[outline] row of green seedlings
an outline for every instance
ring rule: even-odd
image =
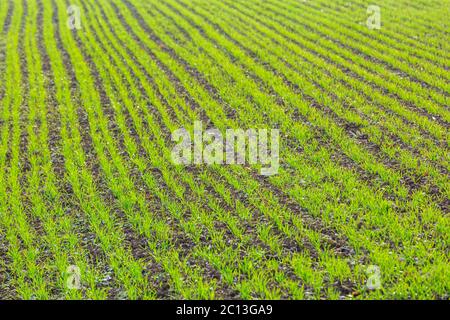
[[[64,234],[67,238],[58,243],[51,243],[47,245],[53,251],[54,261],[48,264],[49,269],[53,269],[53,262],[58,267],[56,282],[59,291],[63,291],[66,298],[73,298],[77,299],[81,297],[82,291],[71,290],[67,282],[72,275],[68,272],[70,266],[68,261],[80,268],[85,282],[94,290],[86,295],[92,298],[105,298],[105,293],[101,290],[96,289],[96,282],[100,276],[98,270],[92,270],[87,264],[88,256],[86,252],[82,249],[74,227],[76,225],[74,217],[70,215],[65,215],[66,210],[72,209],[63,206],[58,198],[59,192],[58,187],[54,183],[55,177],[48,171],[48,178],[45,182],[46,188],[46,193],[45,197],[48,202],[48,216],[43,215],[42,205],[38,203],[38,195],[33,195],[36,213],[44,223],[44,228],[47,234],[44,238],[48,237],[53,239],[55,230],[52,229],[52,217],[55,219],[56,227],[62,229],[60,234]],[[61,134],[63,142],[63,148],[66,161],[66,165],[69,171],[74,169],[72,160],[79,150],[75,147],[76,141],[80,141],[79,136],[70,137],[69,134],[73,132],[69,125],[73,120],[74,113],[69,112],[66,107],[69,100],[64,99],[64,92],[68,92],[68,84],[56,87],[57,104],[60,104],[63,125],[61,129]],[[60,58],[54,54],[57,46],[52,43],[53,37],[53,26],[45,24],[43,28],[45,37],[44,40],[47,51],[51,53],[50,57],[55,83],[64,83],[66,78],[63,72],[64,67]],[[43,15],[51,21],[52,19],[51,12],[45,7]],[[43,127],[42,138],[47,139],[46,127]],[[48,101],[54,97],[48,97],[44,104],[39,103],[39,110]],[[56,223],[58,215],[62,220]],[[35,63],[41,65],[40,60]],[[101,261],[97,260],[97,264],[101,264]],[[68,247],[63,246],[67,242]],[[45,44],[39,43],[42,47]],[[47,153],[45,158],[48,159]],[[34,53],[34,57],[38,56]]]
[[[37,263],[23,274],[30,277],[31,284],[22,289],[20,282],[18,294],[21,298],[49,299],[52,293],[56,295],[66,292],[68,298],[80,298],[78,291],[70,290],[67,284],[68,277],[70,276],[67,272],[70,263],[68,255],[77,252],[76,243],[76,235],[71,231],[73,220],[66,216],[64,209],[58,198],[58,192],[55,182],[48,145],[48,132],[46,116],[47,110],[45,85],[40,55],[37,49],[37,39],[33,35],[38,34],[37,23],[37,12],[35,3],[29,3],[27,24],[25,29],[24,48],[28,73],[28,82],[29,92],[28,101],[29,113],[26,119],[28,123],[27,129],[29,144],[27,153],[23,155],[27,157],[31,167],[27,177],[25,194],[27,194],[25,212],[29,212],[29,222],[37,221],[42,227],[42,231],[34,235],[33,246],[38,250],[35,255],[39,256]],[[40,277],[36,279],[33,275],[36,267],[39,271]],[[57,288],[58,293],[51,292],[50,283]],[[22,252],[26,256],[28,252]]]
[[[6,98],[5,102],[4,116],[7,124],[4,128],[9,129],[10,116],[13,120],[13,141],[9,150],[7,146],[3,150],[11,152],[9,173],[9,185],[1,196],[6,197],[2,211],[2,221],[4,225],[6,237],[9,243],[8,253],[11,257],[12,264],[11,271],[14,276],[12,285],[15,289],[15,295],[25,298],[48,298],[48,292],[46,286],[47,273],[40,266],[41,260],[39,256],[46,248],[35,242],[39,237],[32,225],[32,217],[27,216],[27,201],[22,202],[22,193],[30,194],[30,198],[34,198],[36,188],[39,188],[36,176],[36,156],[35,139],[31,136],[27,153],[22,156],[30,155],[31,172],[28,177],[29,188],[22,191],[20,184],[21,179],[20,175],[21,171],[19,164],[20,159],[19,150],[19,139],[22,135],[20,131],[21,124],[19,119],[35,119],[36,113],[34,102],[40,98],[33,87],[35,78],[35,69],[30,69],[27,79],[31,88],[28,93],[15,83],[26,81],[25,77],[21,77],[20,60],[8,59],[8,69],[11,73],[7,72],[10,77],[6,82],[9,86],[6,94],[11,94],[13,102]],[[6,53],[12,56],[20,57],[16,52],[24,52],[25,57],[23,63],[28,67],[30,63],[30,36],[31,32],[32,12],[24,13],[23,4],[16,1],[14,5],[15,9],[11,29],[16,35],[14,39],[9,38],[11,42],[11,47],[17,50]],[[9,106],[9,102],[13,103],[12,116],[7,114]],[[20,104],[27,105],[29,110],[20,108]],[[27,128],[29,136],[32,129],[31,123]],[[18,40],[19,36],[24,41],[19,45]],[[29,95],[29,101],[24,101],[27,94]],[[40,208],[35,208],[36,210],[30,213],[38,212]],[[3,136],[6,144],[9,139]],[[28,111],[28,116],[23,116]],[[19,112],[23,118],[18,116]]]
[[[81,143],[81,136],[79,131],[74,97],[71,96],[70,85],[67,81],[55,81],[56,87],[56,97],[59,104],[62,124],[61,133],[67,178],[72,186],[77,206],[86,216],[81,218],[88,220],[90,229],[96,236],[93,245],[99,247],[106,257],[102,257],[102,261],[94,261],[95,267],[82,263],[78,265],[79,261],[74,262],[80,269],[84,295],[91,299],[105,299],[108,295],[108,288],[101,288],[99,283],[110,275],[109,267],[117,278],[112,280],[121,283],[120,290],[124,290],[129,297],[148,297],[140,294],[144,289],[149,298],[153,298],[153,292],[146,290],[147,284],[142,275],[142,265],[133,258],[129,250],[124,244],[124,234],[117,224],[117,217],[114,216],[97,189],[92,174],[89,170],[85,155]],[[70,40],[69,30],[66,26],[66,18],[65,11],[51,3],[44,3],[44,21],[52,21],[55,17],[59,22],[59,30],[62,43],[55,42],[57,30],[50,23],[46,23],[44,28],[45,42],[50,59],[55,80],[68,78],[62,58],[58,53],[61,47],[68,51],[68,56],[78,63],[81,59],[78,52],[74,50],[75,46]],[[90,122],[91,132],[94,147],[98,151],[99,162],[108,164],[102,148],[102,139],[92,133],[97,127]],[[85,94],[90,91],[83,80],[86,75],[86,70],[81,68],[76,70],[76,77],[80,84],[80,92]],[[83,95],[82,99],[86,105],[93,105],[91,97]],[[102,270],[100,274],[94,268],[106,264],[106,270]],[[92,117],[94,110],[88,110],[88,114]],[[104,121],[99,120],[99,125],[104,127]],[[56,10],[60,14],[56,17]],[[79,93],[73,92],[74,96]]]
[[[39,291],[43,286],[43,276],[36,267],[37,255],[37,249],[33,245],[34,235],[20,201],[22,192],[19,180],[20,167],[18,162],[19,158],[20,130],[19,123],[21,107],[23,103],[23,89],[20,85],[22,78],[20,64],[20,56],[16,53],[20,50],[19,39],[24,31],[21,27],[23,23],[24,13],[21,4],[16,2],[14,5],[14,9],[6,39],[5,61],[6,67],[4,79],[5,93],[2,103],[2,129],[0,163],[0,174],[1,182],[0,189],[1,203],[0,220],[2,232],[8,243],[7,254],[10,265],[8,267],[11,273],[17,276],[17,285],[14,290],[19,294],[29,292],[29,286],[26,275],[22,270],[27,268],[33,270],[29,277],[34,280]],[[21,255],[21,250],[25,251],[26,255]]]
[[[5,32],[3,29],[4,25],[8,12],[8,11],[10,8],[9,2],[7,1],[2,1],[2,3],[0,3],[0,25],[2,29],[0,32]]]
[[[25,77],[21,77],[20,60],[8,60],[8,66],[14,68],[17,74],[12,76],[12,82],[6,81],[12,86],[7,89],[12,91],[13,100],[20,104],[27,105],[29,110],[14,104],[12,108],[13,136],[10,148],[11,156],[9,182],[5,204],[2,210],[6,231],[7,238],[9,243],[8,253],[11,257],[12,263],[12,272],[15,277],[13,283],[16,295],[25,298],[47,298],[48,294],[46,286],[47,273],[40,266],[41,260],[39,256],[45,248],[35,242],[39,236],[32,226],[32,220],[26,213],[28,207],[26,207],[27,201],[22,202],[22,193],[29,194],[33,198],[33,192],[37,187],[36,176],[31,174],[28,177],[29,188],[23,192],[20,184],[21,178],[20,157],[19,150],[21,133],[20,131],[21,123],[20,119],[35,119],[36,111],[33,104],[35,99],[39,99],[34,88],[27,92],[16,85],[22,81],[26,81]],[[29,23],[32,21],[31,12],[24,13],[22,3],[16,2],[14,4],[17,24],[11,23],[19,28],[16,34],[17,40],[20,34],[23,41],[20,46],[18,41],[13,40],[11,45],[16,47],[19,52],[24,52],[25,57],[23,63],[28,67],[30,63],[30,38],[24,35],[30,35],[31,27]],[[36,152],[34,141],[30,137],[30,144],[27,151],[30,156]],[[28,78],[31,87],[34,83],[35,69],[31,69]],[[36,157],[31,157],[30,162],[33,172],[36,172]],[[30,97],[28,103],[24,100],[27,93]],[[16,51],[8,52],[8,54],[17,56]],[[28,117],[22,116],[28,111]],[[32,130],[29,124],[27,131]],[[9,127],[8,117],[7,122]]]
[[[51,93],[39,97],[35,104],[40,112],[40,120],[41,126],[39,147],[42,158],[32,173],[38,184],[38,173],[39,167],[43,168],[42,185],[32,193],[33,213],[41,220],[45,234],[41,237],[52,254],[47,262],[43,262],[38,266],[44,269],[48,277],[47,282],[51,283],[48,295],[70,299],[78,299],[85,297],[100,299],[107,297],[105,290],[98,288],[99,282],[106,278],[104,257],[91,256],[81,242],[90,241],[83,231],[84,224],[79,221],[77,213],[82,209],[74,205],[75,199],[61,191],[62,187],[52,171],[51,159],[47,148],[48,142],[48,131],[46,119],[46,107],[48,103],[52,108],[56,108],[55,102],[64,106],[68,100],[62,98],[68,90],[68,85],[56,87],[56,94]],[[42,48],[43,52],[38,52],[35,46],[31,47],[34,67],[39,71],[42,67],[41,58],[51,60],[54,68],[52,75],[48,74],[47,82],[56,79],[53,83],[66,78],[62,71],[64,67],[58,56],[53,54],[56,47],[51,41],[54,34],[52,26],[47,27],[41,26],[46,36],[38,39],[36,45]],[[73,138],[68,136],[68,127],[64,126],[61,129],[62,142],[65,156],[68,161],[67,166],[72,169],[69,155],[73,145],[80,141],[80,137],[75,133]],[[35,3],[30,4],[30,12],[37,12],[45,20],[43,10],[47,10],[47,18],[52,15],[40,2],[39,7],[35,9]],[[41,72],[36,72],[38,84],[31,86],[39,92],[46,93]],[[61,106],[62,114],[62,123],[73,123],[74,113],[69,113],[67,119],[65,110]],[[32,35],[38,34],[38,29],[33,25]],[[52,55],[48,56],[45,51],[50,48]],[[79,239],[79,234],[83,234],[83,241]],[[80,278],[81,276],[85,285],[81,285]],[[92,261],[96,266],[88,265]],[[53,100],[57,94],[58,101]],[[44,49],[44,43],[48,48]],[[77,150],[76,146],[73,150]]]

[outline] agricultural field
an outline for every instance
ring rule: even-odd
[[[0,0],[0,299],[446,299],[450,299],[450,51],[450,0],[335,0]],[[185,133],[198,143],[197,130],[214,129],[225,136],[227,129],[277,133],[265,142],[272,147],[264,162],[205,163],[195,145],[187,163],[174,162],[174,132]],[[260,142],[256,159],[264,159]],[[275,170],[264,174],[269,160]]]

